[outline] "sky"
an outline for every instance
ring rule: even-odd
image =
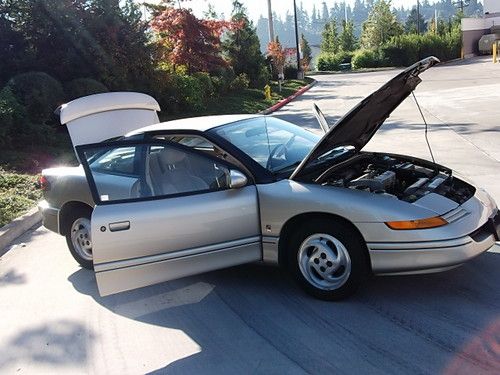
[[[182,6],[191,8],[197,16],[201,16],[208,8],[208,4],[211,3],[219,14],[222,13],[227,17],[231,14],[232,5],[231,7],[232,0],[190,0],[192,1],[181,2]],[[267,15],[267,0],[241,0],[246,6],[251,19],[256,20],[262,15]],[[293,10],[293,0],[272,0],[273,10],[277,13],[283,16],[286,14],[287,10],[291,13]],[[321,9],[322,4],[325,0],[296,0],[298,7],[301,1],[310,14],[314,3],[318,9]],[[407,8],[416,4],[417,0],[392,0],[393,6],[398,7],[403,6]],[[328,7],[336,1],[340,4],[344,0],[326,0]],[[159,0],[135,0],[140,3],[145,1],[153,3]],[[345,2],[352,5],[355,0],[345,0]],[[435,1],[431,0],[428,2],[432,3]]]

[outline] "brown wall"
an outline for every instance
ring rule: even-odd
[[[468,30],[462,32],[462,38],[464,50],[464,55],[477,54],[479,53],[478,46],[479,41],[482,36],[489,33],[489,29],[485,29],[483,30]]]

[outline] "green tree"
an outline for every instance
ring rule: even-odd
[[[374,4],[368,16],[368,19],[363,23],[361,39],[361,43],[364,48],[378,48],[392,37],[399,35],[403,33],[403,28],[397,19],[396,15],[391,10],[391,0],[377,0]]]
[[[152,49],[147,34],[148,25],[142,21],[142,16],[137,4],[130,0],[123,1],[113,0],[4,0],[0,2],[0,19],[7,20],[13,24],[12,28],[24,41],[27,53],[21,71],[36,70],[46,72],[60,81],[64,82],[81,77],[88,77],[104,83],[111,89],[127,89],[131,87],[142,87],[153,71]]]
[[[357,47],[357,39],[354,33],[354,24],[352,20],[347,21],[343,20],[342,23],[342,30],[339,36],[340,49],[347,52],[350,51],[354,51]]]
[[[309,70],[312,58],[312,51],[310,46],[307,40],[304,35],[305,34],[301,34],[300,45],[300,49],[302,54],[301,65],[303,70],[305,71]]]
[[[227,36],[222,45],[223,52],[225,56],[237,75],[244,73],[250,78],[250,84],[254,87],[260,87],[267,83],[268,76],[265,64],[265,59],[260,49],[260,42],[253,24],[248,18],[246,9],[240,1],[236,0],[233,3],[233,8],[231,18],[231,22],[238,26],[230,31]]]
[[[415,7],[411,9],[411,11],[406,20],[405,27],[405,31],[408,33],[417,33],[418,30],[421,34],[422,33],[426,32],[427,28],[427,23],[426,23],[424,18],[421,13],[417,15],[417,11]],[[419,28],[417,28],[417,23],[419,26]],[[418,17],[418,22],[417,20]]]
[[[337,23],[335,19],[333,19],[328,23],[326,24],[322,33],[321,52],[337,53],[339,50],[339,40],[337,28]]]

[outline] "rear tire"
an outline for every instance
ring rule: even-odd
[[[92,209],[80,207],[73,211],[67,221],[66,238],[67,245],[73,258],[84,268],[89,269],[93,269],[92,241],[91,238],[91,219]]]
[[[348,297],[356,291],[360,284],[370,273],[365,243],[357,231],[348,224],[340,220],[331,219],[329,220],[315,220],[302,224],[296,232],[291,236],[287,262],[289,270],[305,291],[317,298],[324,300],[340,300]]]

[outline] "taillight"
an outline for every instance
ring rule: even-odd
[[[37,184],[39,189],[43,190],[41,191],[46,191],[50,189],[50,183],[46,177],[42,175],[42,176],[39,177],[38,184]]]

